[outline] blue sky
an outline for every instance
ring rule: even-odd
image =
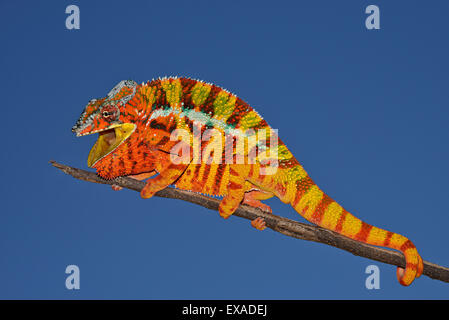
[[[1,160],[0,269],[0,298],[61,299],[449,299],[449,284],[422,277],[405,289],[396,282],[395,267],[362,258],[329,246],[289,238],[269,230],[259,232],[251,228],[248,221],[235,217],[225,221],[215,212],[180,201],[156,198],[144,200],[134,191],[114,192],[107,186],[81,182],[59,172],[47,163],[52,159],[87,170],[86,158],[96,136],[76,138],[70,130],[89,99],[104,96],[121,79],[133,79],[139,82],[166,75],[190,76],[223,86],[249,103],[266,119],[320,187],[355,215],[371,224],[408,236],[415,244],[425,260],[449,267],[448,241],[449,151],[448,145],[449,3],[445,1],[259,1],[0,1],[0,53],[3,129]],[[65,289],[65,266],[75,264],[81,270],[81,290]],[[380,266],[380,290],[366,290],[364,269],[371,264]],[[380,30],[365,29],[365,8],[372,3],[380,6]],[[65,7],[71,4],[80,6],[80,30],[65,29]],[[275,213],[304,222],[292,208],[275,199],[268,200]]]

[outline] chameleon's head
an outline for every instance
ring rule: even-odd
[[[87,105],[85,109],[76,123],[72,128],[72,132],[76,133],[77,137],[95,133],[99,133],[98,139],[88,155],[88,166],[91,167],[101,159],[113,151],[127,139],[134,131],[137,126],[129,121],[126,111],[127,103],[135,96],[137,85],[133,80],[123,80],[112,89],[105,98],[91,100]]]

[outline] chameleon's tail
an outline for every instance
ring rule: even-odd
[[[397,274],[398,280],[402,285],[407,286],[411,284],[413,280],[421,275],[423,270],[423,264],[422,259],[418,253],[416,248],[410,240],[402,235],[381,229],[368,224],[362,221],[348,212],[336,202],[319,189],[317,185],[308,176],[296,181],[296,192],[295,196],[291,198],[290,202],[294,209],[306,219],[322,227],[332,230],[352,239],[373,245],[387,247],[401,251],[404,255],[406,260],[406,269],[398,267]]]

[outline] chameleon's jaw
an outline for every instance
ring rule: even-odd
[[[134,131],[137,125],[129,123],[125,123],[123,124],[119,124],[113,125],[103,130],[98,132],[99,136],[95,144],[92,148],[89,154],[87,163],[89,167],[92,167],[100,160],[119,147]]]

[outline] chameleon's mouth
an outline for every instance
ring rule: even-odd
[[[95,144],[92,148],[89,154],[87,163],[89,167],[93,167],[97,162],[106,156],[113,151],[131,135],[134,131],[136,126],[130,123],[125,123],[123,124],[117,124],[99,132],[99,136]]]

